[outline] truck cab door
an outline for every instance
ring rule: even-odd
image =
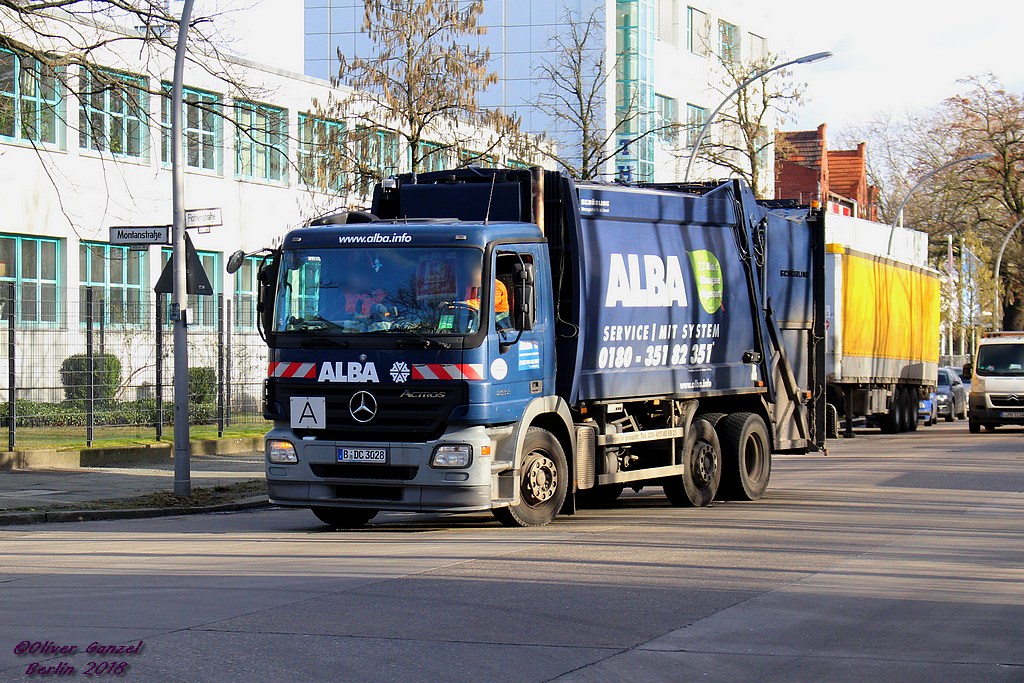
[[[495,304],[488,338],[489,360],[489,376],[492,382],[495,402],[508,407],[510,418],[515,419],[533,398],[553,392],[554,361],[553,318],[551,307],[551,280],[544,245],[502,245],[495,249],[492,262],[493,284],[492,300]]]

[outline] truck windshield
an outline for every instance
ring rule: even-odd
[[[462,335],[475,333],[479,328],[482,251],[472,248],[351,248],[335,248],[284,250],[278,285],[274,331],[278,333],[298,333],[314,331],[320,334],[354,335],[371,333],[399,334]]]
[[[1005,375],[1018,376],[1024,376],[1024,344],[984,344],[979,346],[977,362],[977,374],[981,376]]]

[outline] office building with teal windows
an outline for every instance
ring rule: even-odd
[[[603,178],[664,182],[682,179],[687,142],[722,98],[721,59],[735,61],[757,59],[767,54],[767,42],[762,29],[766,9],[759,3],[739,0],[485,0],[480,22],[488,31],[478,38],[480,46],[490,50],[492,67],[500,80],[482,95],[481,104],[518,115],[526,132],[550,137],[564,154],[578,147],[579,132],[537,106],[550,86],[539,72],[552,58],[552,39],[569,31],[568,17],[584,20],[594,14],[602,27],[587,43],[585,48],[604,53],[604,63],[614,70],[604,82],[604,101],[598,118],[609,139]],[[337,75],[339,51],[348,57],[373,57],[373,46],[362,31],[364,0],[304,0],[305,74],[326,79]],[[726,171],[698,164],[695,177],[722,177]]]

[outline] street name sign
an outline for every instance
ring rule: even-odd
[[[109,230],[109,243],[115,245],[139,245],[170,244],[170,226],[164,226],[112,226]]]
[[[221,208],[206,208],[200,209],[185,210],[185,228],[195,228],[219,226],[223,224],[222,212]]]

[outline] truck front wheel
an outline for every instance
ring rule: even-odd
[[[761,498],[768,486],[771,468],[770,443],[767,430],[762,419],[754,413],[743,412],[730,415],[719,423],[716,430],[719,436],[723,461],[723,469],[720,491],[726,499],[754,501]]]
[[[673,506],[708,506],[714,498],[719,486],[722,474],[721,461],[721,447],[714,427],[708,421],[698,418],[692,422],[684,442],[681,464],[686,468],[682,474],[669,477],[664,480],[663,487],[666,497]]]
[[[565,501],[568,488],[568,472],[567,461],[561,445],[554,435],[542,428],[530,427],[523,444],[523,453],[520,470],[520,504],[492,510],[493,515],[502,525],[520,527],[545,525],[553,520]]]
[[[375,517],[378,511],[373,509],[330,507],[313,507],[312,512],[322,522],[337,529],[351,529],[361,527]]]

